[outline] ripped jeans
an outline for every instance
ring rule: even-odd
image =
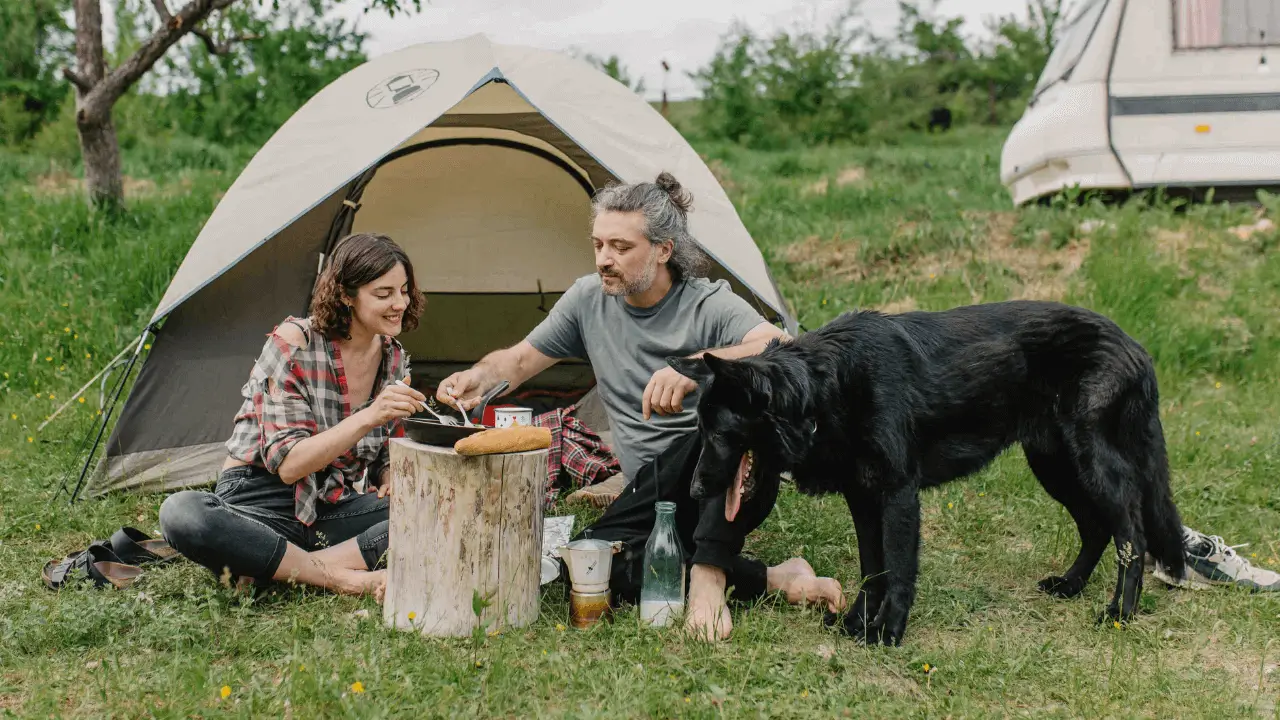
[[[261,467],[245,466],[223,470],[212,493],[187,490],[173,494],[163,502],[158,518],[164,539],[184,556],[220,576],[224,573],[266,581],[272,578],[281,563],[289,543],[308,551],[339,544],[355,536],[368,570],[384,566],[388,543],[389,497],[378,498],[376,493],[359,494],[348,488],[338,503],[317,503],[318,518],[309,527],[295,518],[295,488]]]

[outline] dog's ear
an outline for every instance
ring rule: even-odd
[[[768,397],[771,392],[771,385],[768,376],[748,362],[733,360],[725,360],[709,354],[704,356],[705,364],[716,378],[721,378],[747,391],[748,396],[753,404],[768,404]]]
[[[667,363],[676,371],[701,385],[711,378],[713,373],[703,358],[667,357]]]

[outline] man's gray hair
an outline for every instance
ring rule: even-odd
[[[667,265],[674,281],[692,277],[705,277],[710,264],[709,259],[689,233],[687,216],[692,204],[692,196],[670,173],[662,172],[654,182],[610,185],[600,190],[592,200],[593,218],[603,212],[641,212],[645,220],[645,236],[654,246],[667,239],[673,241],[673,251]]]

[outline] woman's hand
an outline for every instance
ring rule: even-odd
[[[380,481],[376,489],[378,498],[382,498],[391,495],[391,482],[392,474],[389,467],[383,469],[380,475]]]
[[[397,383],[387,385],[368,408],[362,412],[368,413],[369,424],[371,428],[387,424],[396,420],[405,418],[424,409],[426,396],[404,383]]]

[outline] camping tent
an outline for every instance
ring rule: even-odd
[[[386,232],[408,251],[428,302],[420,327],[401,338],[413,361],[414,385],[427,388],[491,350],[519,342],[577,277],[595,271],[589,236],[590,195],[608,183],[647,181],[668,170],[695,196],[690,230],[714,261],[713,278],[724,278],[769,319],[796,329],[759,251],[708,166],[663,117],[628,88],[582,62],[554,52],[494,44],[481,35],[456,41],[416,45],[372,60],[335,80],[300,108],[256,154],[216,207],[175,274],[152,318],[154,342],[87,487],[92,495],[123,488],[171,489],[208,483],[215,477],[247,374],[270,329],[288,314],[304,315],[323,259],[336,240],[349,232]],[[568,362],[536,379],[548,387],[585,389],[594,382],[588,364]]]
[[[1024,115],[1011,131],[1003,150],[1001,177],[1017,205],[1072,187],[1125,190],[1158,187],[1249,189],[1280,184],[1280,66],[1280,0],[1086,0],[1061,33]]]

